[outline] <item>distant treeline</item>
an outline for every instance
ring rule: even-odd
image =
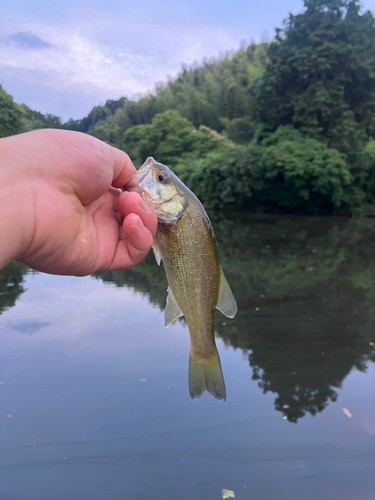
[[[208,60],[195,67],[184,67],[177,77],[157,86],[153,92],[136,101],[125,98],[107,101],[104,106],[95,106],[85,118],[64,123],[56,116],[42,114],[15,102],[0,86],[0,137],[22,131],[48,127],[62,128],[89,133],[128,152],[137,166],[150,155],[171,167],[207,206],[230,209],[282,210],[312,213],[375,213],[375,19],[369,11],[361,15],[359,0],[305,0],[305,9],[301,14],[289,16],[271,43],[251,44],[217,59]]]

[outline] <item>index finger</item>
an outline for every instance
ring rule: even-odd
[[[105,193],[111,186],[118,188],[129,182],[136,171],[129,157],[126,153],[107,144],[92,136],[73,131],[59,130],[43,130],[25,134],[31,141],[33,149],[38,144],[38,151],[32,156],[37,166],[41,163],[45,163],[54,167],[52,172],[63,180],[64,184],[69,184],[84,206],[89,205]],[[44,162],[40,162],[40,156],[47,156]],[[50,175],[50,170],[46,173]]]

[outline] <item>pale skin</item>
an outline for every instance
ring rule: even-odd
[[[76,132],[57,130],[40,130],[0,139],[0,269],[13,260],[18,260],[37,270],[53,274],[82,276],[101,271],[109,271],[126,268],[137,264],[147,255],[153,243],[157,226],[156,215],[135,192],[121,192],[120,188],[129,183],[136,170],[127,154],[90,136]]]

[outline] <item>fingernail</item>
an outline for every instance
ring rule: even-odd
[[[140,217],[135,214],[134,214],[135,216],[133,222],[131,226],[132,229],[141,229],[141,230],[145,229],[145,228],[140,218]]]

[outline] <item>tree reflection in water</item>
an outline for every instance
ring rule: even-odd
[[[6,266],[3,270],[0,270],[0,314],[4,311],[14,306],[19,296],[25,291],[23,287],[24,277],[28,272],[28,268],[22,264],[16,262],[12,262]]]
[[[225,343],[248,353],[253,378],[264,392],[273,391],[276,395],[275,408],[286,416],[289,421],[296,422],[307,413],[315,415],[337,398],[337,390],[352,369],[365,371],[369,361],[375,362],[375,349],[370,344],[374,339],[375,311],[375,220],[359,219],[257,215],[232,215],[228,216],[220,215],[212,218],[219,245],[222,266],[238,301],[239,311],[235,319],[229,321],[218,313],[216,317],[216,333]],[[145,261],[134,269],[101,275],[101,279],[130,287],[148,297],[152,303],[164,310],[167,286],[163,269],[156,266],[153,256],[149,255]]]
[[[375,221],[371,219],[339,219],[335,218],[232,214],[212,217],[219,246],[222,266],[238,302],[239,310],[235,319],[228,320],[218,312],[216,319],[216,333],[226,344],[247,352],[253,378],[265,393],[269,391],[276,393],[275,408],[286,416],[289,421],[296,422],[307,413],[315,415],[337,398],[337,390],[352,369],[365,371],[370,361],[375,362],[374,334],[375,318]],[[132,269],[95,275],[97,279],[128,287],[148,297],[151,303],[162,310],[165,306],[167,284],[163,267],[158,267],[151,253],[144,262]],[[23,281],[27,268],[14,262],[0,273],[0,313],[13,305],[23,290]]]

